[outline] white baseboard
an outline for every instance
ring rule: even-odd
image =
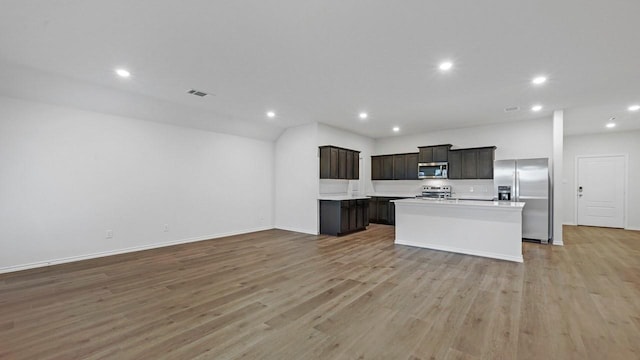
[[[573,222],[563,222],[563,225],[573,226],[577,226],[577,224]]]
[[[312,235],[318,235],[318,232],[316,231],[310,231],[307,229],[298,228],[285,226],[280,226],[276,225],[274,228],[278,229],[283,230],[289,231],[302,233]]]
[[[562,246],[564,245],[563,240],[553,240],[551,245]]]
[[[632,227],[626,227],[625,230],[640,231],[640,228]]]
[[[115,255],[164,247],[201,241],[249,233],[273,229],[273,226],[265,226],[245,230],[208,235],[159,243],[137,246],[121,249],[111,250],[102,252],[87,254],[36,262],[25,264],[15,265],[4,267],[0,267],[0,274],[48,266],[78,261],[91,259]]]
[[[394,243],[401,245],[405,245],[412,246],[429,249],[445,251],[458,253],[477,256],[492,258],[522,263],[523,259],[522,255],[518,256],[514,256],[506,254],[501,254],[489,252],[464,249],[454,247],[438,245],[427,244],[401,240],[396,239]]]

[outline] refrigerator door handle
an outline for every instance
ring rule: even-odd
[[[513,171],[512,174],[512,189],[513,193],[512,194],[511,201],[517,201],[516,186],[517,181],[516,178],[516,171]]]
[[[521,172],[517,171],[515,173],[515,179],[516,183],[515,188],[515,201],[519,202],[520,200],[520,173]]]

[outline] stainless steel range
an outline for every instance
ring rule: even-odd
[[[442,199],[451,198],[452,192],[451,185],[432,186],[434,185],[424,185],[422,188],[422,193],[418,197],[433,199]]]

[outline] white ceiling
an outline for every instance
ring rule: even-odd
[[[565,118],[567,134],[600,132],[609,117],[624,119],[615,130],[640,129],[640,113],[628,114],[626,106],[640,102],[640,49],[638,45],[640,0],[435,1],[327,0],[218,1],[132,0],[87,1],[77,0],[1,0],[0,5],[0,94],[122,115],[273,140],[286,127],[318,121],[376,138],[392,136],[391,126],[400,126],[403,134],[492,123],[551,117],[553,109],[568,109]],[[453,59],[456,68],[449,74],[441,74],[436,67],[442,59]],[[548,84],[534,88],[529,81],[536,74],[549,75]],[[126,67],[133,74],[129,80],[117,78],[112,71],[117,67]],[[216,95],[201,99],[184,94],[190,87]],[[534,114],[528,110],[533,103],[544,104],[544,111]],[[277,119],[266,119],[265,112],[272,109],[278,113]],[[505,114],[504,107],[521,106],[521,111]],[[360,110],[370,113],[367,121],[358,120]]]

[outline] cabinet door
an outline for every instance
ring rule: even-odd
[[[406,154],[405,159],[405,179],[408,180],[417,180],[418,178],[418,153],[413,153],[409,154]]]
[[[320,178],[323,179],[329,179],[331,175],[330,170],[330,148],[326,147],[322,147],[321,149],[320,147]]]
[[[349,231],[352,231],[357,229],[357,201],[355,200],[350,200],[349,203]]]
[[[429,163],[433,162],[433,147],[422,147],[424,148],[419,148],[419,162],[422,163]]]
[[[353,163],[353,175],[352,179],[356,179],[355,180],[359,179],[359,167],[360,153],[356,151],[354,151],[353,153],[352,151]]]
[[[338,166],[339,170],[338,177],[340,179],[346,179],[347,173],[347,150],[341,149],[339,149]]]
[[[372,198],[368,200],[368,215],[369,213],[368,220],[369,222],[376,223],[378,222],[378,218],[377,211],[378,210],[377,205],[377,199],[376,197],[372,197]]]
[[[353,151],[347,151],[346,154],[346,179],[353,179],[354,177],[353,170]]]
[[[433,162],[447,162],[448,160],[448,155],[449,147],[447,146],[437,146],[433,148]]]
[[[368,216],[365,205],[366,200],[357,200],[357,215],[356,228],[359,229],[363,228],[365,225],[365,220]]]
[[[372,156],[371,159],[371,176],[372,180],[381,180],[382,178],[382,157],[380,156]]]
[[[403,154],[395,154],[397,155],[393,155],[393,179],[396,180],[405,180],[406,176],[406,166],[405,162],[407,157]]]
[[[478,154],[477,150],[473,149],[474,150],[465,150],[461,151],[462,155],[462,179],[477,179],[477,154]]]
[[[385,180],[393,180],[393,156],[391,155],[384,155],[386,156],[382,156],[382,179]]]
[[[377,212],[378,222],[381,223],[385,223],[385,224],[389,223],[389,202],[388,198],[378,198],[377,205]]]
[[[395,203],[391,201],[388,201],[388,223],[391,225],[395,225]],[[392,200],[397,200],[395,199],[389,199]]]
[[[333,179],[338,179],[339,174],[338,159],[338,149],[334,148],[330,148],[330,178]]]
[[[343,200],[345,201],[341,201],[340,218],[340,233],[345,233],[349,231],[349,201],[347,200]]]
[[[450,151],[448,157],[449,161],[448,170],[448,179],[462,179],[462,151]]]
[[[477,178],[482,179],[493,179],[493,166],[495,150],[494,148],[484,148],[478,150],[477,167]]]
[[[367,199],[362,201],[364,201],[364,208],[363,212],[364,220],[364,225],[365,227],[369,225],[370,219],[370,201],[371,200]]]

